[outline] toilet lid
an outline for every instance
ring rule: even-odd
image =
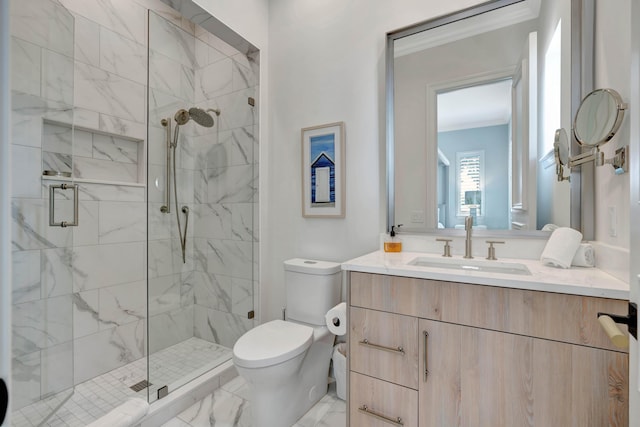
[[[313,329],[310,327],[280,320],[274,320],[253,328],[238,339],[233,349],[234,362],[240,366],[250,368],[256,368],[274,365],[293,358],[307,350],[313,341]]]

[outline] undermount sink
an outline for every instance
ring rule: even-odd
[[[491,261],[487,261],[468,259],[436,259],[429,257],[417,257],[408,263],[408,265],[437,268],[442,268],[465,271],[471,271],[508,274],[523,275],[532,275],[526,265],[518,263]]]

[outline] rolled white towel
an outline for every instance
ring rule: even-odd
[[[122,404],[98,419],[91,423],[88,427],[131,427],[137,425],[147,413],[149,408],[148,402],[141,398],[133,397],[128,399]]]
[[[570,268],[573,259],[580,245],[582,239],[582,235],[579,231],[566,227],[560,227],[553,231],[542,253],[540,260],[546,265],[562,268]]]
[[[594,249],[592,245],[588,243],[581,243],[577,250],[572,262],[572,266],[587,267],[595,267],[595,253]]]

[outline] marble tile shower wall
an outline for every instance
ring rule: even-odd
[[[14,361],[13,370],[14,409],[145,356],[146,350],[155,351],[194,335],[230,346],[251,325],[245,314],[251,307],[257,267],[257,189],[257,113],[245,103],[257,94],[257,63],[200,29],[157,0],[59,0],[73,14],[74,25],[63,9],[50,0],[12,0],[13,98],[12,152],[14,168],[12,191],[14,269],[13,310]],[[174,216],[159,213],[163,182],[149,182],[147,188],[124,185],[80,184],[80,227],[63,229],[44,224],[48,215],[47,182],[40,180],[44,159],[52,157],[43,145],[43,119],[53,123],[73,123],[84,128],[145,141],[147,130],[147,13],[150,9],[192,37],[186,50],[183,38],[162,40],[168,44],[151,52],[152,70],[149,103],[149,176],[165,177],[164,130],[158,124],[159,117],[172,117],[177,108],[193,105],[223,110],[213,129],[196,128],[193,122],[184,127],[178,152],[180,192],[179,202],[192,208],[187,265],[182,265]],[[145,337],[147,274],[150,280],[149,342]],[[147,213],[145,191],[149,202],[149,235],[148,272],[146,259]],[[176,61],[167,46],[183,55]],[[69,213],[68,205],[62,204],[64,215]],[[82,138],[77,133],[73,148]]]
[[[181,127],[177,151],[180,206],[187,205],[192,213],[187,252],[187,262],[183,265],[175,231],[175,214],[167,215],[160,213],[164,195],[164,186],[150,186],[149,193],[151,220],[149,234],[153,240],[149,246],[149,277],[156,282],[157,295],[150,295],[150,300],[158,299],[157,310],[150,319],[150,352],[155,351],[183,340],[191,334],[230,347],[240,335],[253,326],[246,314],[253,309],[254,280],[257,261],[255,248],[257,240],[254,213],[257,209],[257,187],[256,162],[257,138],[255,132],[257,114],[247,101],[257,93],[257,63],[197,26],[191,31],[152,12],[149,23],[150,39],[150,115],[149,173],[151,177],[164,177],[166,158],[164,141],[166,129],[160,124],[163,118],[172,118],[178,109],[196,106],[204,110],[217,109],[221,115],[211,112],[216,124],[208,129],[191,122]]]

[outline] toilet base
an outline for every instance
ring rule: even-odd
[[[251,403],[252,419],[252,425],[263,427],[291,427],[298,420],[327,393],[329,365],[333,348],[334,335],[326,333],[313,343],[304,356],[304,360],[297,371],[291,372],[285,372],[284,366],[289,362],[285,362],[279,366],[273,366],[258,372],[254,369],[241,367],[236,365],[239,375],[245,378],[249,387]]]

